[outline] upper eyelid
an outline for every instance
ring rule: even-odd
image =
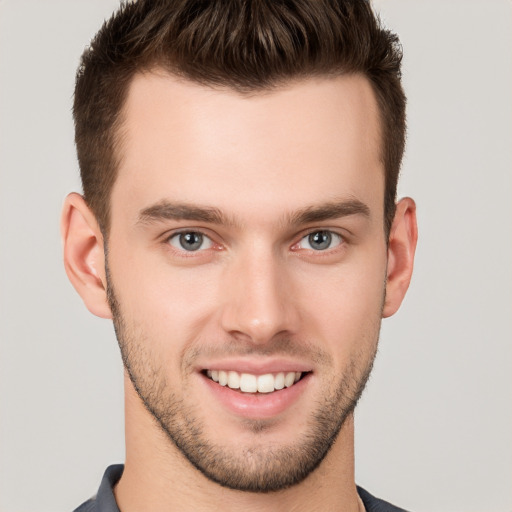
[[[341,235],[343,234],[339,233],[340,229],[339,228],[325,227],[316,227],[314,228],[308,228],[304,230],[305,235],[303,236],[307,236],[309,234],[319,232],[329,232]]]
[[[177,228],[169,230],[164,233],[159,237],[166,241],[175,236],[185,233],[198,233],[212,240],[213,242],[213,237],[210,230],[203,228],[199,228],[191,227],[193,228],[186,227],[188,228]]]
[[[341,233],[337,230],[330,228],[316,228],[305,232],[295,239],[290,248],[294,252],[300,252],[304,251],[309,252],[314,251],[318,256],[330,254],[340,250],[348,244],[347,236]],[[336,245],[327,249],[323,250],[317,250],[305,248],[297,248],[298,245],[306,238],[313,233],[322,232],[322,231],[327,232],[340,237],[340,242]]]
[[[205,230],[201,228],[177,228],[179,229],[170,230],[160,236],[159,238],[164,245],[177,254],[182,254],[188,257],[197,257],[202,254],[213,249],[219,249],[222,244],[209,234],[205,232]],[[180,249],[174,246],[170,240],[184,233],[196,233],[201,235],[210,242],[210,247],[193,251],[188,251],[185,249]]]
[[[302,236],[301,236],[300,240],[301,240],[315,233],[325,232],[338,236],[344,241],[346,240],[346,236],[343,234],[335,230],[331,229],[314,229],[314,230],[307,232]]]
[[[314,233],[321,232],[328,232],[336,235],[342,238],[343,241],[347,241],[348,235],[343,232],[342,233],[340,229],[328,228],[314,228],[303,231],[299,236],[298,234],[298,241],[299,241],[308,236]]]
[[[205,256],[209,254],[209,251],[222,249],[216,241],[210,236],[204,233],[203,229],[188,229],[179,229],[170,231],[163,235],[162,242],[165,247],[177,258],[194,259],[207,257]],[[179,235],[185,234],[183,233],[196,233],[201,235],[204,239],[208,239],[210,247],[201,248],[194,250],[187,250],[184,248],[177,248],[171,240]]]

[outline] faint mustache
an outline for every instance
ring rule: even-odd
[[[199,357],[213,358],[226,357],[245,357],[249,356],[256,357],[291,357],[298,358],[318,364],[323,365],[331,365],[332,359],[328,353],[311,343],[289,337],[281,336],[271,340],[264,344],[254,344],[249,340],[234,336],[227,340],[225,339],[215,342],[200,342],[195,346],[187,351],[186,359],[188,363],[195,360]]]

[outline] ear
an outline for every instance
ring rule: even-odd
[[[76,193],[71,193],[65,198],[61,219],[61,233],[63,244],[65,269],[69,279],[91,313],[102,318],[113,318],[108,304],[106,289],[105,260],[103,237],[95,216],[90,209],[82,196]]]
[[[383,311],[383,318],[391,316],[398,310],[409,286],[413,269],[414,258],[418,234],[416,216],[416,206],[414,201],[410,198],[403,198],[398,202],[394,218],[390,232],[388,248],[388,260],[386,290],[386,296]]]

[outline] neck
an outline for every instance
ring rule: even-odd
[[[352,415],[348,417],[329,453],[316,470],[300,483],[282,491],[267,493],[244,492],[225,488],[211,481],[191,465],[169,439],[143,405],[131,385],[127,382],[125,395],[126,419],[126,459],[124,472],[114,491],[117,502],[121,512],[173,512],[198,512],[216,510],[227,512],[243,510],[254,512],[273,511],[321,511],[328,510],[344,512],[363,510],[354,484],[354,431]]]

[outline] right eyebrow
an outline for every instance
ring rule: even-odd
[[[144,209],[139,214],[137,224],[147,224],[160,221],[169,220],[188,220],[218,224],[226,224],[230,223],[222,213],[221,211],[213,207],[204,207],[192,205],[185,203],[177,203],[166,201],[162,201]]]

